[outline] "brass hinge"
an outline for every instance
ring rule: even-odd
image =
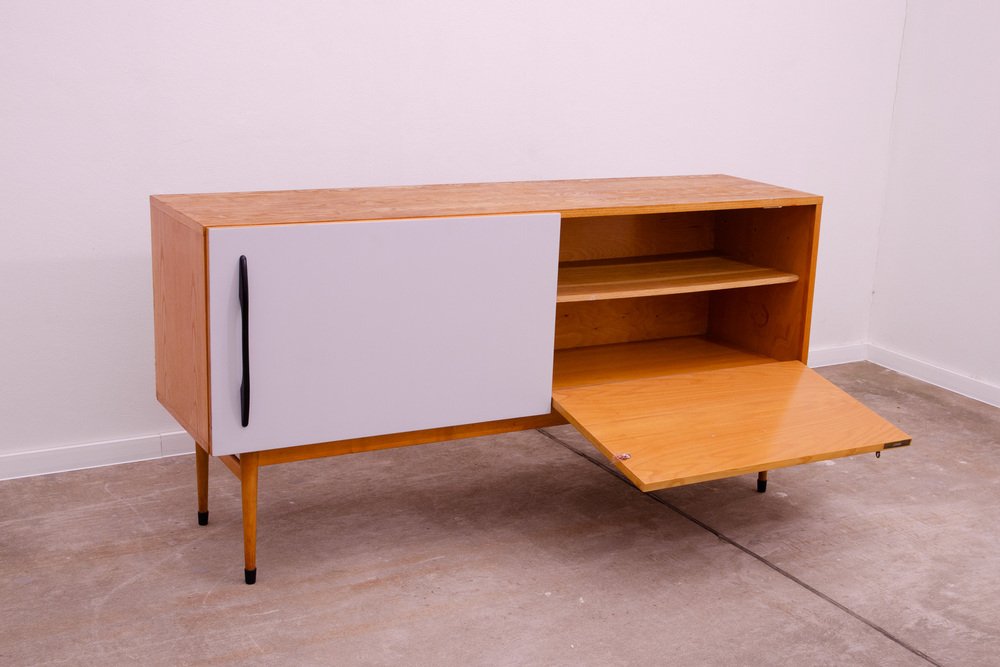
[[[888,449],[900,447],[907,446],[911,444],[911,439],[906,439],[908,440],[904,440],[887,443],[884,445],[883,449]]]

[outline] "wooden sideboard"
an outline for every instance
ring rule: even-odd
[[[766,490],[767,470],[906,445],[909,437],[806,367],[822,197],[723,175],[153,196],[151,202],[157,398],[196,441],[199,524],[208,523],[208,457],[214,454],[241,480],[246,583],[256,581],[256,510],[259,467],[285,462],[572,423],[643,492],[756,471],[758,492]]]

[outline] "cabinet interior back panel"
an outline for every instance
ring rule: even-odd
[[[559,226],[559,214],[533,214],[215,228],[208,235],[212,449],[218,455],[548,413],[550,408]],[[248,427],[240,425],[240,388],[242,369],[241,314],[238,293],[240,256],[248,258],[250,410]]]

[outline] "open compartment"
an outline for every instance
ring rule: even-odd
[[[805,206],[570,218],[562,219],[559,279],[556,313],[554,386],[628,378],[719,367],[727,363],[806,360],[819,207]]]
[[[552,405],[642,490],[651,490],[910,444],[907,435],[806,367],[820,206],[813,204],[768,208],[747,208],[562,219]]]

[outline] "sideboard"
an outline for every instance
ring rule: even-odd
[[[756,472],[758,491],[766,491],[767,470],[911,444],[909,436],[806,367],[822,197],[725,175],[689,176],[151,196],[151,216],[157,398],[195,440],[198,522],[208,523],[208,457],[217,456],[241,482],[246,583],[255,583],[259,467],[293,461],[571,423],[642,492]]]

